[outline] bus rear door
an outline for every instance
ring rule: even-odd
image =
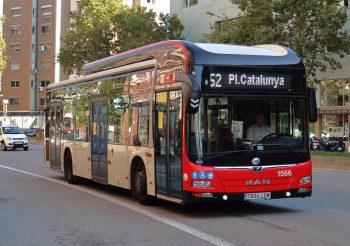
[[[51,102],[49,109],[50,109],[50,120],[51,118],[50,127],[50,167],[51,169],[61,171],[61,144],[63,125],[63,108],[61,102]]]
[[[107,183],[107,128],[106,130],[107,122],[107,98],[99,99],[94,99],[91,104],[91,118],[92,116],[91,125],[91,161],[92,179],[97,182],[102,183]]]

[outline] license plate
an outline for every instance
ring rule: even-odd
[[[250,200],[266,200],[271,199],[271,192],[261,192],[259,193],[245,193],[244,195],[244,199],[245,201]]]
[[[342,151],[344,149],[342,147],[338,147],[338,151]]]
[[[23,142],[14,142],[15,145],[23,145]]]

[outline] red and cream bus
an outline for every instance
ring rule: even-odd
[[[49,85],[47,89],[45,143],[45,162],[52,169],[63,173],[69,183],[75,183],[81,178],[90,179],[97,182],[132,190],[133,195],[144,204],[155,198],[181,203],[216,200],[252,200],[312,196],[312,169],[308,145],[308,123],[317,120],[314,90],[307,87],[304,65],[299,56],[287,48],[275,45],[264,45],[251,47],[219,44],[195,43],[184,41],[164,41],[105,58],[85,65],[81,77]],[[253,141],[247,137],[247,129],[254,124],[254,117],[258,112],[264,116],[265,124],[271,126],[271,133],[258,141]]]

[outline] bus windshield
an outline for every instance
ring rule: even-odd
[[[252,158],[259,157],[261,160],[261,165],[265,165],[295,163],[306,161],[309,156],[307,145],[307,119],[305,119],[306,98],[290,97],[258,97],[236,96],[201,96],[199,109],[197,113],[187,115],[187,153],[190,160],[195,163],[202,165],[225,166],[242,166],[251,165]]]

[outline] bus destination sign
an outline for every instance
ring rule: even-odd
[[[252,90],[261,89],[281,91],[291,91],[291,74],[272,74],[262,73],[254,72],[256,73],[248,72],[227,72],[217,71],[208,73],[209,76],[205,76],[204,81],[204,88],[207,90]]]

